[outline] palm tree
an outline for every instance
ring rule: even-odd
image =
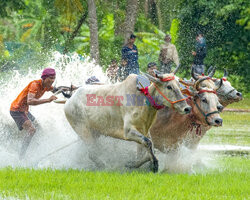
[[[92,60],[93,58],[98,65],[99,63],[99,50],[98,33],[98,26],[97,21],[96,8],[95,1],[93,0],[88,0],[88,11],[89,19],[90,37],[90,53]]]
[[[127,0],[126,17],[124,25],[124,43],[126,44],[128,40],[130,35],[134,32],[134,28],[136,20],[138,7],[138,0]]]

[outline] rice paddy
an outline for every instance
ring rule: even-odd
[[[0,169],[0,199],[92,199],[99,199],[103,200],[108,199],[121,200],[126,199],[130,200],[177,199],[250,199],[250,161],[248,152],[243,154],[210,154],[208,158],[209,166],[200,163],[199,170],[179,173],[161,172],[154,174],[145,170],[123,171],[116,170],[102,171],[89,171],[81,169],[58,169],[48,168],[44,169],[22,168],[14,168],[8,167]],[[225,144],[250,146],[250,113],[240,113],[224,112],[222,116],[224,120],[224,124],[222,128],[212,128],[204,137],[200,143],[208,145],[215,144]]]

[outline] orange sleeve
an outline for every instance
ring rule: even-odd
[[[29,93],[31,93],[36,94],[37,93],[39,89],[39,85],[35,82],[33,82],[30,86],[28,92]]]

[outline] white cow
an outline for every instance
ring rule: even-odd
[[[145,96],[136,88],[136,81],[137,75],[132,74],[124,82],[113,85],[88,86],[79,88],[65,104],[65,114],[70,124],[78,135],[91,147],[96,147],[96,137],[101,134],[119,139],[137,142],[146,148],[151,160],[153,163],[153,171],[158,172],[158,161],[155,156],[152,149],[152,143],[148,137],[149,133],[148,132],[156,116],[157,110],[151,106],[143,105],[138,105],[140,98]],[[174,78],[174,74],[158,74],[157,78],[147,75],[153,83],[148,88],[149,94],[152,96],[164,96],[162,104],[169,107],[172,105],[180,114],[187,114],[190,112],[191,108],[186,102],[180,90],[178,81]],[[88,157],[98,165],[103,166],[103,163],[99,160],[97,155],[90,149]],[[140,166],[140,161],[137,161],[136,165]],[[133,97],[138,100],[133,101]],[[144,98],[144,104],[147,99]]]

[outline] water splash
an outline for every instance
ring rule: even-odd
[[[19,132],[9,113],[9,108],[11,103],[25,86],[31,81],[40,78],[42,68],[39,70],[29,70],[27,74],[22,74],[18,71],[13,71],[12,75],[6,80],[1,80],[0,91],[0,99],[1,97],[0,112],[0,167],[10,166],[14,167],[55,168],[59,169],[64,168],[91,169],[96,169],[93,163],[88,159],[86,146],[78,137],[70,126],[65,117],[63,109],[64,105],[52,103],[31,107],[30,111],[36,118],[38,122],[38,126],[37,131],[28,149],[25,159],[19,161],[18,154],[21,143],[25,134],[23,131]],[[55,52],[46,67],[51,67],[56,69],[57,74],[55,82],[56,86],[64,85],[69,86],[71,83],[76,86],[84,86],[85,82],[90,76],[95,75],[102,82],[108,83],[107,78],[100,67],[91,62],[87,59],[83,60],[76,54],[69,56],[65,56]],[[102,136],[99,140],[100,145],[102,149],[100,156],[106,167],[105,170],[123,170],[126,163],[136,158],[136,144],[133,142],[122,141]],[[160,165],[160,171],[166,170],[176,172],[185,172],[193,170],[194,163],[200,162],[203,155],[191,151],[187,149],[183,148],[177,155],[157,153]],[[48,98],[51,94],[47,93],[41,98]]]

